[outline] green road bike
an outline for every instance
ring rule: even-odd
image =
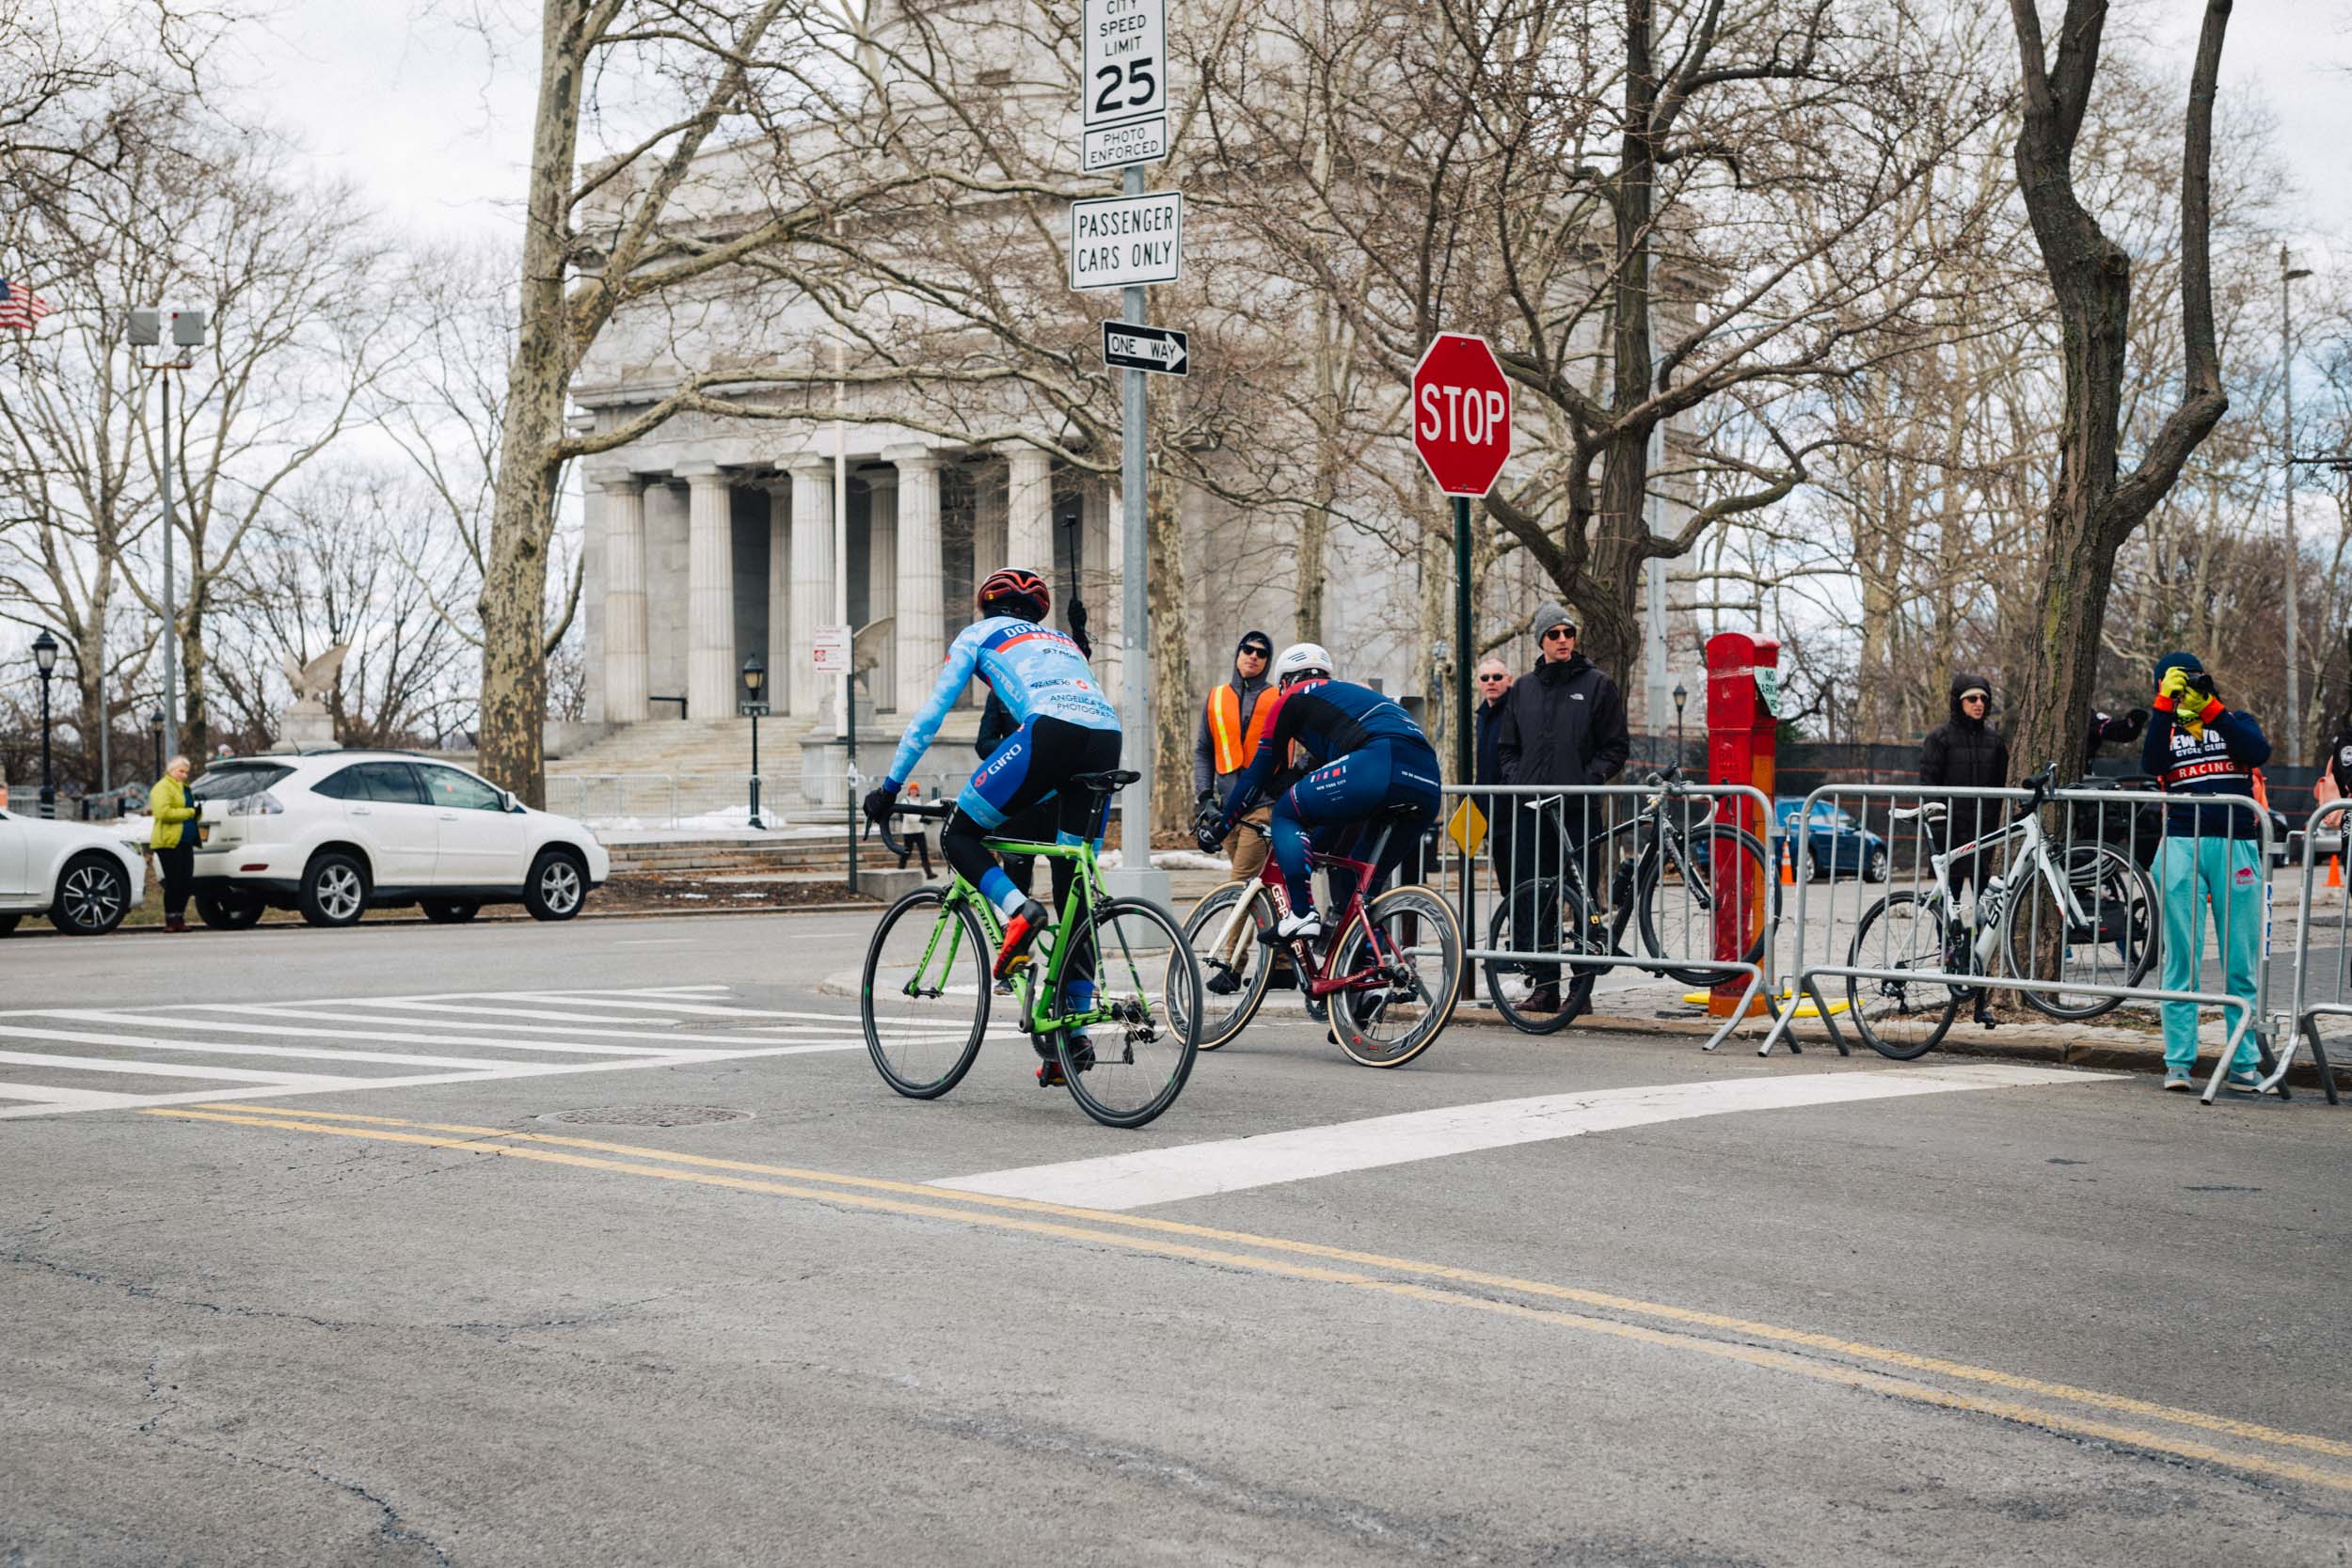
[[[994,851],[1075,862],[1069,895],[1053,926],[1041,932],[1009,984],[1016,1030],[1029,1037],[1040,1056],[1055,1060],[1073,1097],[1090,1117],[1109,1127],[1140,1127],[1162,1114],[1180,1096],[1197,1057],[1203,1013],[1202,981],[1191,946],[1172,915],[1147,901],[1107,895],[1091,839],[1073,845],[989,838]],[[861,978],[859,1008],[870,1056],[884,1081],[900,1095],[927,1101],[945,1095],[961,1081],[978,1055],[997,990],[991,969],[1004,935],[1000,912],[959,873],[945,885],[921,886],[885,911],[869,945]],[[1070,784],[1095,795],[1099,825],[1113,793],[1140,778],[1132,771],[1078,774]],[[952,802],[895,805],[890,816],[944,820],[954,813]],[[877,826],[902,863],[908,852],[884,820]]]

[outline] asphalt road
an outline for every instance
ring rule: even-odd
[[[2342,1369],[2352,1270],[2352,1115],[2311,1097],[2201,1108],[2139,1079],[1971,1063],[1700,1053],[1689,1038],[1517,1036],[1466,1023],[1399,1072],[1350,1067],[1282,997],[1148,1130],[1114,1132],[1031,1082],[1025,1043],[996,1039],[953,1096],[916,1104],[880,1084],[830,977],[856,964],[870,916],[777,916],[0,942],[0,1288],[10,1373],[0,1388],[0,1562],[18,1564],[1133,1563],[2316,1563],[2352,1560],[2352,1407]],[[657,1109],[749,1114],[694,1125],[644,1125]]]

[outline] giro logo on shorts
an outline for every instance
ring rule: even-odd
[[[2250,887],[2257,881],[2256,871],[2250,866],[2239,866],[2233,872],[2233,884],[2239,887]]]

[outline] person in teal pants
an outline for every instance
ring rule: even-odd
[[[2225,706],[2210,675],[2193,655],[2175,651],[2156,662],[2153,717],[2143,738],[2143,769],[2158,778],[2164,793],[2183,799],[2166,806],[2165,836],[2154,862],[2163,918],[2163,985],[2168,990],[2200,990],[2205,910],[2209,905],[2219,938],[2228,993],[2254,1005],[2264,924],[2261,824],[2249,805],[2196,804],[2197,797],[2251,796],[2254,770],[2270,757],[2271,746],[2252,717]],[[2168,1002],[2161,1006],[2168,1090],[2190,1092],[2197,1052],[2197,1006]],[[2252,1090],[2261,1081],[2251,1035],[2243,1037],[2223,1083],[2236,1091]]]

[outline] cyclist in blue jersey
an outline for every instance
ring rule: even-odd
[[[1018,727],[978,768],[961,792],[940,841],[947,860],[1006,915],[1006,935],[993,968],[1000,980],[1023,963],[1036,931],[1052,924],[1052,911],[1019,889],[982,840],[1014,816],[1049,799],[1057,802],[1057,841],[1068,845],[1100,833],[1088,795],[1061,788],[1073,774],[1112,770],[1120,761],[1121,738],[1119,716],[1097,684],[1085,656],[1071,636],[1042,625],[1052,603],[1047,583],[1034,573],[1009,568],[990,575],[976,594],[981,618],[956,637],[931,696],[906,730],[882,784],[864,798],[866,815],[882,821],[970,679],[977,675],[1003,704]],[[1052,861],[1055,905],[1065,905],[1075,863],[1058,858]],[[1091,984],[1072,983],[1069,995],[1073,1009],[1091,1006]],[[1073,954],[1071,972],[1084,980],[1091,972],[1088,954]]]
[[[1410,820],[1389,842],[1367,898],[1435,819],[1440,805],[1440,768],[1423,732],[1395,701],[1366,687],[1332,679],[1330,656],[1319,645],[1301,642],[1284,650],[1273,666],[1279,689],[1257,752],[1222,804],[1205,806],[1195,827],[1200,847],[1214,854],[1258,797],[1277,797],[1271,814],[1272,850],[1286,883],[1291,911],[1277,927],[1279,937],[1314,939],[1324,931],[1309,875],[1310,829],[1333,829],[1334,850],[1343,845],[1352,828],[1391,808],[1406,808]],[[1295,741],[1307,755],[1309,768],[1285,767]],[[1334,885],[1333,897],[1344,905],[1348,889]]]

